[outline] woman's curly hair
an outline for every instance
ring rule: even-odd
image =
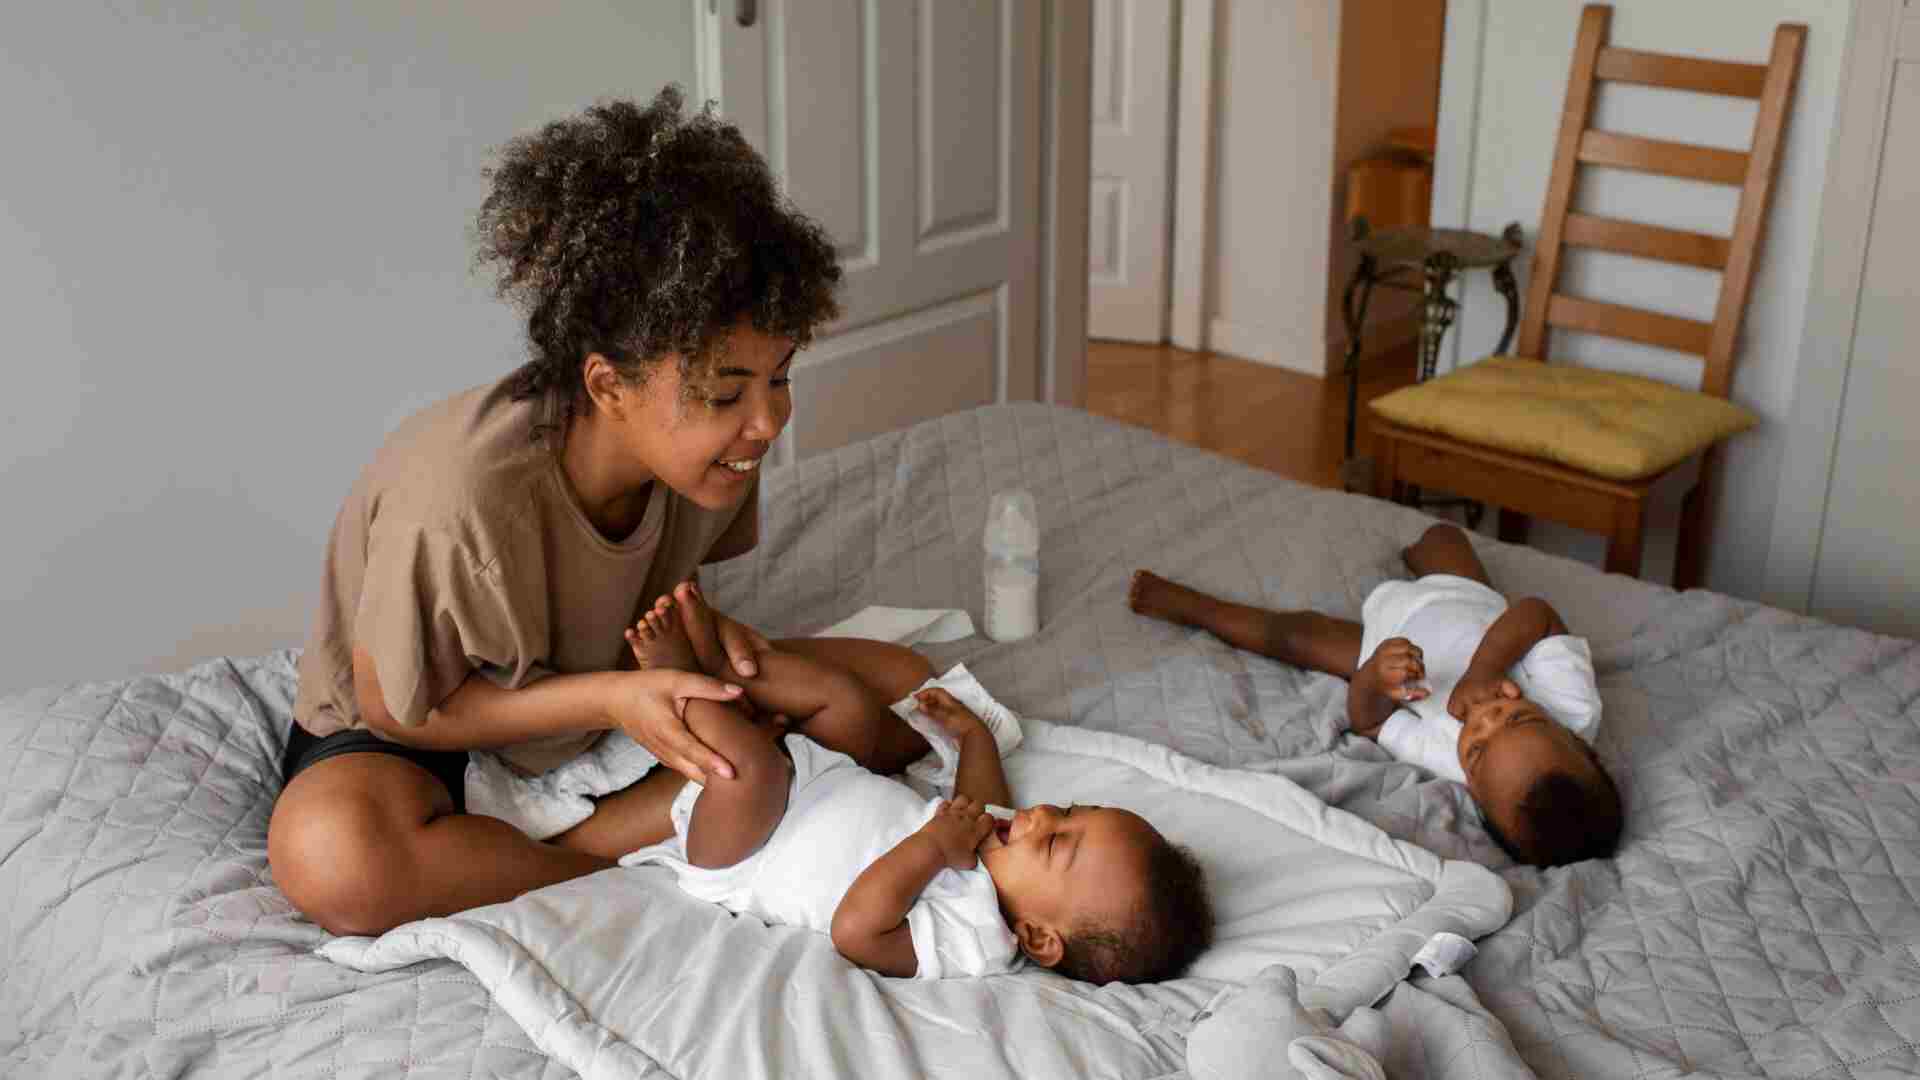
[[[839,315],[835,292],[842,275],[826,233],[783,198],[772,172],[735,126],[720,121],[709,107],[687,116],[680,87],[669,84],[646,107],[626,100],[606,101],[508,142],[486,174],[493,187],[477,214],[477,262],[496,271],[499,294],[526,312],[531,359],[514,374],[510,393],[518,400],[555,394],[567,418],[584,402],[583,360],[600,352],[630,379],[641,380],[663,356],[678,353],[683,374],[694,374],[716,359],[725,335],[744,320],[760,331],[806,345],[817,327]]]

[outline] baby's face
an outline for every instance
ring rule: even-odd
[[[1459,759],[1470,791],[1482,813],[1509,838],[1524,834],[1518,819],[1519,806],[1534,782],[1551,771],[1564,772],[1584,782],[1600,783],[1597,767],[1580,738],[1554,720],[1539,705],[1523,697],[1518,699],[1496,698],[1479,703],[1470,710],[1457,744]]]
[[[1084,914],[1130,910],[1145,889],[1146,855],[1159,834],[1137,814],[1111,807],[1038,805],[1019,811],[1012,820],[999,823],[980,848],[980,857],[992,878],[1010,923],[1023,919],[1063,928],[1072,927]]]

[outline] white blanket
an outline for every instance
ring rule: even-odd
[[[590,1079],[648,1075],[656,1066],[677,1077],[719,1079],[784,1077],[798,1061],[813,1075],[965,1077],[1159,1077],[1184,1068],[1186,1033],[1217,992],[1282,962],[1299,975],[1301,1004],[1326,1010],[1336,1021],[1383,996],[1407,975],[1414,954],[1439,931],[1477,939],[1504,924],[1512,907],[1508,888],[1494,873],[1402,843],[1279,776],[1213,767],[1142,740],[1028,720],[1025,745],[1006,760],[1017,801],[1104,803],[1133,809],[1197,853],[1208,871],[1217,913],[1217,943],[1185,978],[1151,986],[1088,986],[1043,971],[936,983],[881,978],[845,963],[822,934],[735,917],[683,895],[663,870],[614,869],[456,916],[407,924],[378,939],[340,938],[321,947],[323,956],[363,971],[385,971],[444,956],[469,968],[538,1046]]]

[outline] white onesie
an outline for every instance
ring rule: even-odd
[[[1429,697],[1398,708],[1384,724],[1376,741],[1397,759],[1414,763],[1438,776],[1466,783],[1456,749],[1462,726],[1447,710],[1448,698],[1465,673],[1483,636],[1508,606],[1503,596],[1483,583],[1454,575],[1432,574],[1413,581],[1387,581],[1371,592],[1363,606],[1363,639],[1359,661],[1364,664],[1385,640],[1403,636],[1422,649]],[[1556,634],[1539,642],[1507,672],[1526,697],[1590,745],[1597,736],[1601,710],[1589,645],[1584,638]]]
[[[688,782],[671,807],[675,838],[623,857],[622,865],[660,864],[673,870],[683,891],[768,923],[805,927],[830,934],[834,912],[861,872],[930,819],[939,804],[899,782],[863,769],[850,758],[794,733],[784,739],[795,766],[791,792],[784,817],[762,849],[734,866],[710,871],[686,862],[685,846],[692,810],[703,788]],[[984,975],[1013,970],[1021,959],[1016,940],[1002,918],[994,885],[985,869],[977,865],[968,871],[940,870],[907,913],[920,979]]]

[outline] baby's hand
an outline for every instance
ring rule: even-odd
[[[957,796],[951,800],[942,802],[934,815],[920,830],[939,850],[946,866],[956,870],[970,870],[976,865],[976,850],[993,829],[993,819],[986,814],[982,805],[964,796]]]
[[[975,728],[984,728],[985,722],[945,689],[934,687],[917,692],[913,697],[920,708],[944,730],[956,738],[964,741],[965,736]]]
[[[1382,643],[1371,658],[1364,665],[1378,681],[1378,689],[1396,703],[1404,704],[1424,699],[1431,693],[1424,685],[1418,685],[1426,680],[1423,651],[1408,639],[1396,637]]]
[[[1464,724],[1473,708],[1487,702],[1499,699],[1518,700],[1522,695],[1521,689],[1511,679],[1504,676],[1481,676],[1469,671],[1456,685],[1447,703],[1448,713]]]

